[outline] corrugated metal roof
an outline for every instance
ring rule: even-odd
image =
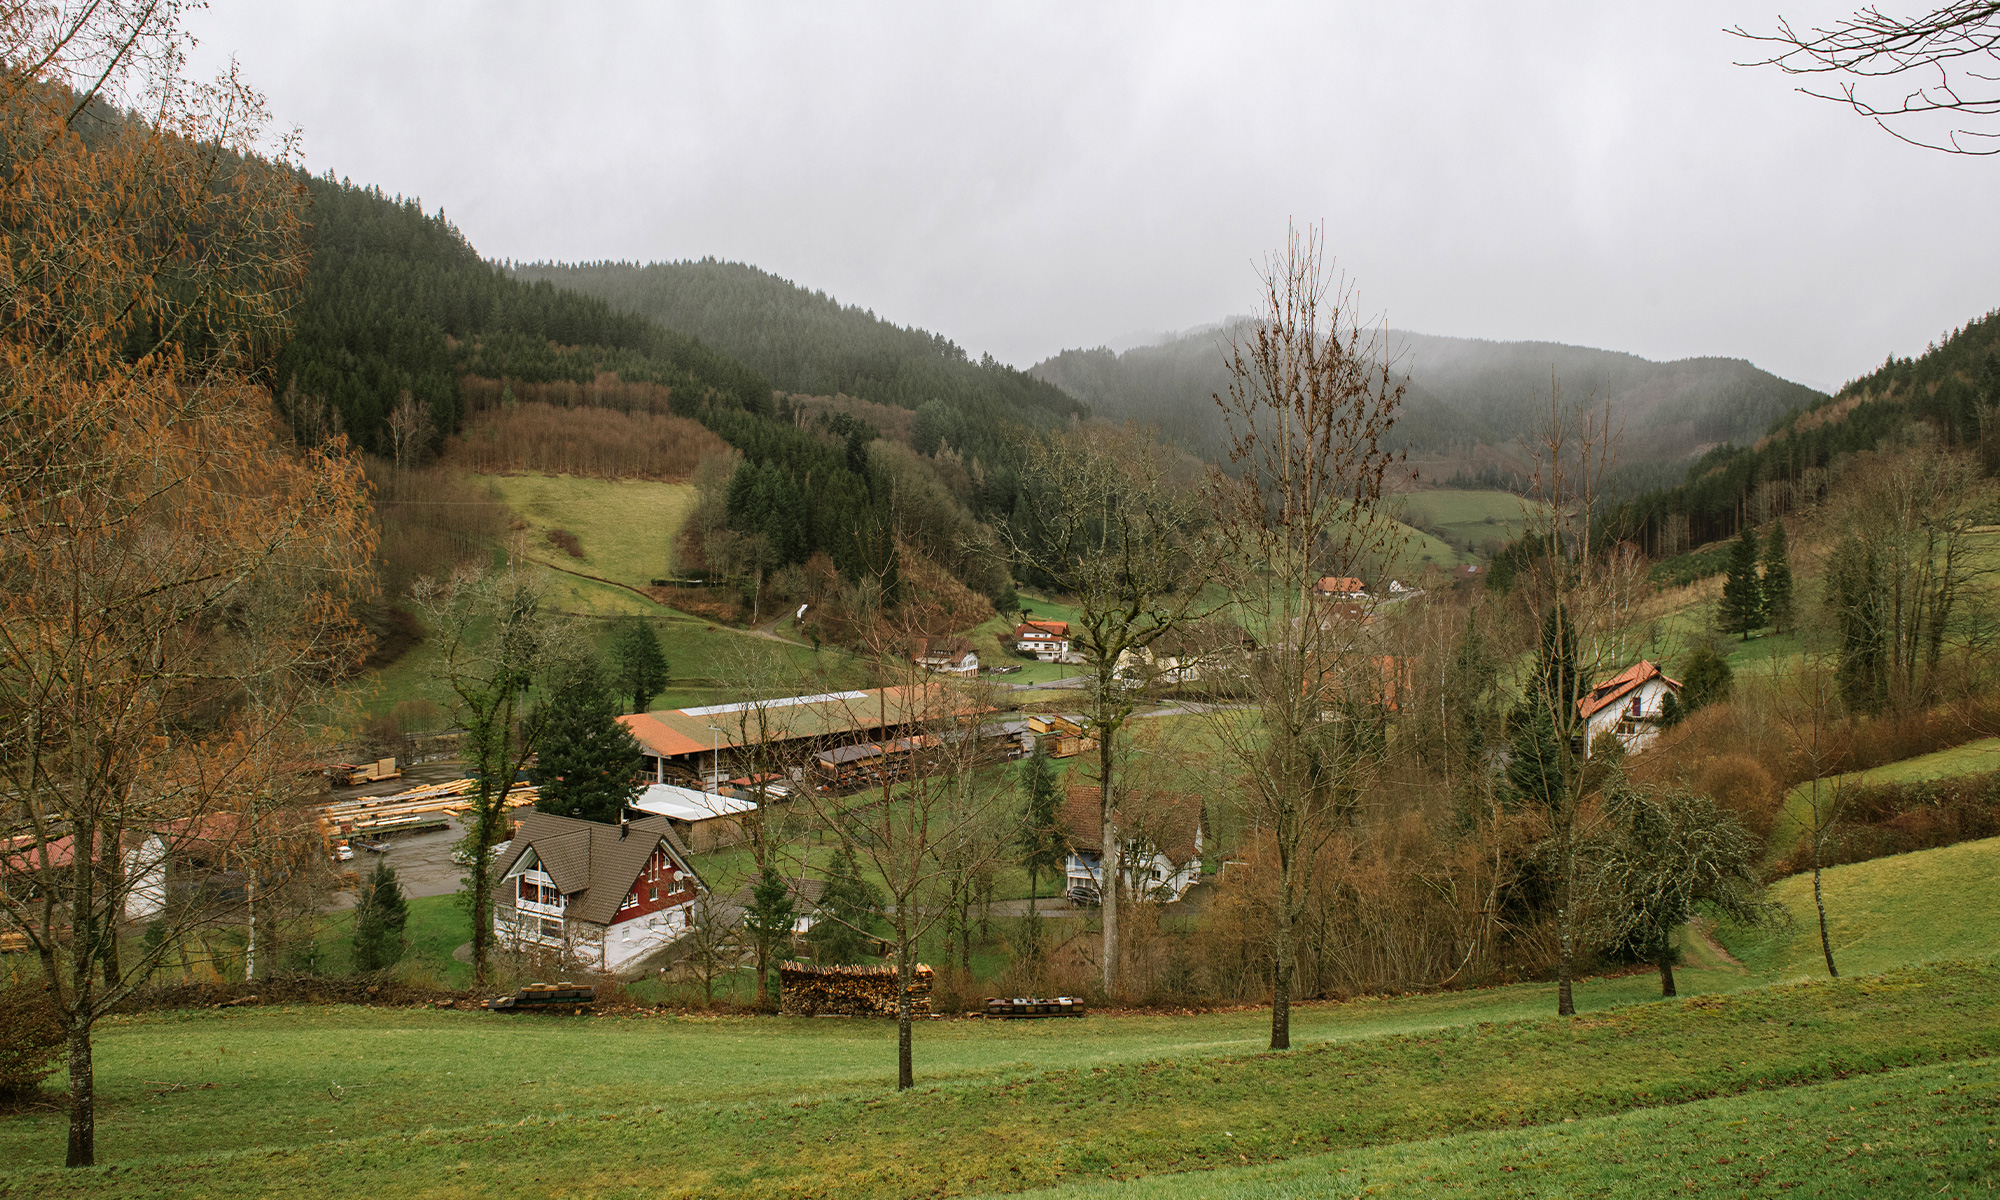
[[[947,682],[940,681],[919,685],[817,695],[694,709],[663,710],[618,718],[649,752],[666,757],[687,756],[756,742],[820,738],[929,721],[953,719],[994,711],[991,706],[977,704]]]

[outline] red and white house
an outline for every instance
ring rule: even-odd
[[[1652,661],[1641,661],[1609,680],[1597,685],[1578,701],[1580,716],[1584,723],[1583,742],[1586,757],[1595,738],[1605,732],[1615,732],[1629,754],[1640,751],[1658,735],[1665,697],[1679,694],[1682,684],[1667,677]]]
[[[495,933],[504,947],[555,952],[597,969],[617,971],[676,940],[687,929],[689,907],[706,888],[666,818],[653,815],[612,825],[533,811],[525,816],[509,846],[495,898]]]
[[[1033,655],[1041,661],[1050,662],[1076,661],[1072,653],[1067,621],[1027,621],[1018,625],[1015,632],[1016,648],[1021,653]]]

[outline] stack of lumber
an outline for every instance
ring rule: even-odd
[[[524,986],[513,995],[491,998],[483,1003],[487,1009],[497,1011],[532,1011],[573,1013],[588,1009],[594,1002],[594,986],[562,982],[554,984],[535,983]]]
[[[782,989],[781,1014],[804,1016],[833,1015],[862,1016],[894,1016],[897,1010],[897,972],[893,966],[813,966],[787,961],[779,966]],[[928,1015],[930,1008],[929,996],[934,972],[928,965],[917,964],[908,990],[913,1014]]]
[[[316,808],[323,831],[331,837],[402,832],[440,826],[450,817],[470,811],[478,780],[461,779],[426,785],[385,797],[356,797],[329,802]],[[505,807],[513,809],[534,805],[538,788],[517,783],[508,794]]]
[[[1083,1017],[1086,1013],[1086,1004],[1082,998],[1065,996],[1052,998],[986,998],[984,1014],[991,1018],[1017,1019],[1049,1017]]]

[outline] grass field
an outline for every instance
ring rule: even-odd
[[[693,484],[522,474],[467,477],[492,487],[519,518],[527,522],[530,552],[565,566],[633,586],[646,586],[652,579],[673,576],[673,543],[697,498]],[[579,539],[584,557],[575,560],[547,540],[549,530],[564,529]]]
[[[1859,783],[1909,783],[1955,776],[2000,771],[2000,738],[1986,738],[1943,750],[1822,781],[1821,788]],[[1811,826],[1810,783],[1794,787],[1788,794],[1776,822],[1770,843],[1775,853],[1786,853]]]
[[[1984,956],[2000,944],[2000,839],[1989,839],[1835,867],[1823,872],[1822,884],[1836,964],[1844,974],[1880,971],[1898,964]],[[1728,949],[1760,976],[1778,980],[1825,976],[1809,873],[1778,880],[1769,893],[1792,916],[1788,927],[1766,930],[1720,929],[1719,935]]]
[[[108,1018],[98,1034],[101,1169],[61,1171],[62,1116],[50,1110],[0,1117],[0,1196],[903,1196],[1026,1192],[1083,1197],[1271,1197],[1389,1194],[1539,1195],[1778,1194],[1796,1185],[1833,1195],[1961,1194],[1995,1180],[1995,1106],[2000,1094],[2000,964],[1937,964],[1772,987],[1793,966],[1784,938],[1739,948],[1753,971],[1683,971],[1683,999],[1658,1002],[1650,973],[1580,981],[1578,1019],[1554,1019],[1548,984],[1300,1006],[1290,1054],[1263,1053],[1264,1011],[1034,1023],[935,1021],[917,1028],[918,1090],[898,1095],[888,1088],[895,1032],[889,1023],[724,1017],[537,1018],[421,1009],[251,1008]],[[1850,972],[1940,953],[1986,959],[2000,942],[1991,920],[1998,841],[1843,868],[1829,875],[1829,897],[1857,916],[1842,934]],[[1937,934],[1938,895],[1952,896],[1957,934]]]
[[[1412,525],[1439,531],[1458,544],[1471,546],[1475,550],[1491,542],[1506,543],[1518,537],[1527,524],[1528,502],[1521,497],[1505,491],[1439,489],[1408,493],[1398,497],[1405,520]]]

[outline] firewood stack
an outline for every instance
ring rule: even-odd
[[[836,1015],[856,1016],[892,1016],[896,1014],[896,969],[892,966],[813,966],[787,961],[779,966],[782,989],[781,1014],[803,1016]],[[909,990],[912,1014],[927,1015],[930,1010],[929,996],[934,972],[930,966],[918,963]]]

